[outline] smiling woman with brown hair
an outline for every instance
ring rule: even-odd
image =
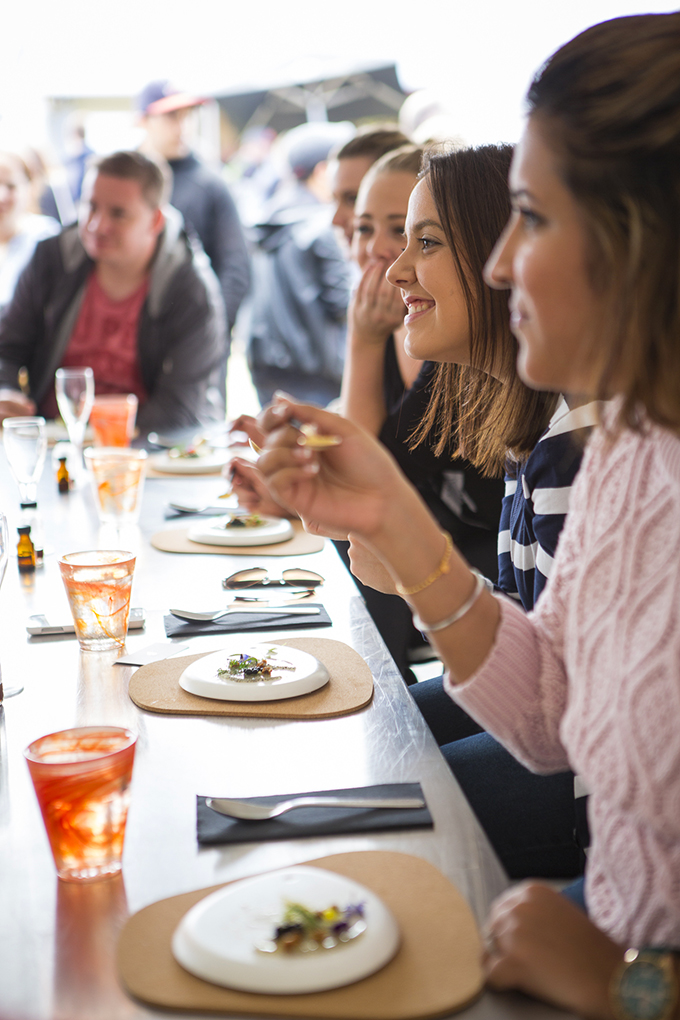
[[[503,474],[509,454],[514,461],[524,461],[536,445],[558,403],[557,396],[529,389],[516,373],[517,344],[509,328],[506,300],[484,284],[481,270],[488,257],[491,239],[508,215],[507,174],[512,151],[510,146],[489,146],[450,153],[432,153],[425,158],[422,175],[437,211],[437,221],[451,255],[464,306],[465,350],[459,360],[454,357],[449,343],[443,346],[441,359],[431,352],[430,358],[441,363],[432,382],[432,393],[427,412],[416,435],[420,443],[432,429],[437,436],[436,453],[452,448],[487,474]],[[432,342],[430,316],[418,327],[415,320],[410,330],[409,351],[417,358],[417,332],[423,336],[422,345],[430,350]],[[394,287],[401,287],[399,261],[389,271]],[[444,336],[450,336],[449,317],[444,313]]]
[[[377,444],[343,420],[282,399],[267,415],[271,434],[260,465],[280,499],[295,507],[310,530],[345,527],[377,555],[407,598],[447,666],[449,693],[530,767],[546,774],[572,765],[590,786],[591,847],[584,890],[588,916],[551,888],[533,882],[510,892],[493,907],[487,928],[486,977],[495,988],[519,988],[590,1018],[641,1017],[637,1004],[643,991],[648,1020],[677,1017],[680,934],[680,772],[680,623],[680,313],[680,13],[615,19],[584,32],[549,60],[530,89],[530,116],[510,173],[513,214],[486,272],[493,286],[509,289],[513,329],[519,341],[518,372],[531,385],[613,401],[586,453],[551,578],[534,612],[526,615],[508,600],[493,597],[447,544],[432,518]],[[297,431],[285,423],[293,416],[341,437],[341,444],[321,454],[297,446]]]

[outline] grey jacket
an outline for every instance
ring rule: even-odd
[[[219,286],[204,252],[187,238],[179,213],[166,209],[166,221],[151,268],[150,288],[140,316],[138,331],[138,354],[143,382],[150,398],[140,406],[137,420],[140,431],[177,429],[206,422],[224,415],[224,394],[215,394],[213,384],[226,358],[225,314]],[[40,243],[18,282],[15,293],[0,322],[0,387],[17,388],[17,374],[22,367],[28,368],[30,396],[39,407],[48,394],[74,328],[93,266],[79,239],[76,225]]]
[[[342,378],[345,351],[346,315],[350,292],[350,269],[337,244],[327,209],[310,197],[305,197],[301,185],[296,193],[297,203],[275,210],[266,223],[259,224],[254,230],[252,310],[248,333],[248,362],[254,368],[276,368],[338,381]]]
[[[236,207],[229,191],[223,180],[190,153],[183,158],[169,161],[173,176],[172,204],[182,213],[188,229],[195,231],[220,283],[226,310],[229,329],[233,327],[239,307],[248,289],[250,277],[249,261],[245,238]]]

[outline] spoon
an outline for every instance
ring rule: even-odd
[[[209,511],[232,515],[247,515],[250,511],[243,508],[233,508],[211,504],[200,505],[190,504],[182,504],[174,502],[170,502],[166,505],[171,509],[178,513],[193,514],[200,514]],[[226,493],[216,498],[220,499],[225,499],[232,495],[231,493]]]
[[[255,803],[238,799],[206,798],[206,805],[213,810],[228,817],[252,821],[272,819],[297,808],[308,807],[392,809],[417,809],[426,806],[422,798],[376,798],[321,796],[299,796],[284,799],[272,804]]]
[[[189,621],[206,622],[211,622],[230,613],[263,613],[273,615],[319,615],[321,611],[319,607],[301,606],[286,607],[282,606],[271,607],[261,605],[255,606],[249,605],[231,605],[224,609],[212,612],[194,612],[178,609],[170,609],[169,612],[175,617]]]
[[[291,425],[299,429],[301,435],[297,442],[297,446],[306,447],[313,450],[321,450],[340,445],[342,441],[341,437],[332,434],[328,435],[319,433],[314,425],[309,423],[304,424],[293,418],[288,420],[287,424]],[[249,438],[249,444],[252,450],[259,456],[262,452],[262,448]]]

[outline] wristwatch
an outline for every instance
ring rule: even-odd
[[[678,1002],[679,990],[676,974],[674,954],[666,948],[629,948],[613,976],[610,987],[610,1001],[614,1014],[621,1020],[670,1020]]]

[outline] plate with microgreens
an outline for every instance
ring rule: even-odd
[[[294,533],[291,520],[261,515],[254,513],[250,514],[236,513],[207,518],[191,526],[188,531],[189,540],[198,543],[221,546],[257,546],[274,544],[292,539]]]
[[[289,647],[263,642],[250,645],[242,640],[192,662],[180,676],[179,683],[186,692],[202,697],[221,700],[255,702],[281,700],[307,694],[319,689],[329,682],[330,676],[325,666],[309,653]]]
[[[295,994],[322,991],[351,984],[379,971],[396,955],[401,937],[396,920],[380,898],[369,889],[343,875],[310,866],[296,866],[235,882],[201,900],[185,915],[175,931],[172,944],[173,956],[185,969],[206,981],[243,991],[265,994]]]
[[[149,457],[149,464],[158,471],[175,474],[200,474],[216,472],[233,457],[233,450],[226,448],[214,448],[206,440],[176,446],[171,449],[153,454]]]

